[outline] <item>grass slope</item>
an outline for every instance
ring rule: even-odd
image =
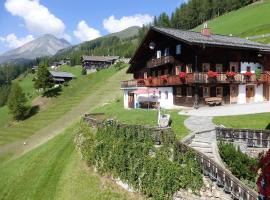
[[[96,113],[104,113],[107,118],[113,118],[118,120],[124,123],[133,124],[139,124],[156,126],[157,124],[157,116],[158,114],[156,110],[132,109],[130,110],[124,109],[123,104],[123,100],[118,100],[113,102],[95,110]],[[184,120],[188,117],[178,115],[178,111],[174,110],[169,111],[168,109],[165,113],[170,114],[172,119],[172,128],[174,131],[178,139],[181,139],[185,137],[189,132],[189,131],[184,125]]]
[[[255,3],[235,11],[230,12],[226,14],[209,21],[208,22],[209,27],[211,27],[213,33],[218,34],[224,34],[228,35],[231,34],[244,37],[264,34],[266,33],[270,33],[270,21],[269,23],[270,15],[270,0],[266,0],[261,3]],[[200,26],[194,29],[194,30],[198,31],[202,28],[202,24]]]
[[[115,185],[109,181],[101,178],[92,171],[87,168],[75,150],[73,143],[73,136],[79,124],[75,124],[52,140],[45,144],[15,160],[11,160],[0,165],[0,199],[16,199],[25,200],[38,199],[49,200],[54,199],[58,200],[62,199],[66,200],[71,199],[93,199],[97,200],[102,199],[129,199],[128,193],[120,189]]]
[[[258,129],[265,129],[268,127],[269,130],[270,128],[270,113],[264,113],[260,114],[242,115],[236,116],[232,116],[216,117],[212,120],[216,124],[222,124],[229,128],[239,128]]]

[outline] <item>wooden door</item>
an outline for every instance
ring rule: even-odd
[[[237,62],[231,62],[229,63],[230,69],[231,72],[235,72],[238,73],[239,71],[239,63]]]
[[[239,91],[238,86],[237,84],[231,84],[230,87],[230,103],[233,103],[231,104],[236,103],[238,102],[238,95]]]
[[[246,88],[246,102],[249,103],[254,102],[255,88],[253,85],[247,85]]]
[[[128,107],[130,108],[134,108],[134,94],[132,93],[128,93]]]
[[[270,100],[269,97],[269,92],[270,90],[269,85],[265,84],[263,86],[263,91],[264,101],[269,101]]]

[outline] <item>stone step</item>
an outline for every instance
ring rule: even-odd
[[[209,144],[203,143],[197,143],[199,142],[193,143],[193,142],[188,146],[195,148],[197,147],[202,148],[211,148],[213,147]]]
[[[192,139],[192,144],[193,142],[198,143],[202,143],[211,145],[213,142],[214,141],[204,140],[203,141],[201,140],[194,139],[193,141]]]

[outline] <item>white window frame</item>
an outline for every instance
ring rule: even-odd
[[[210,71],[210,63],[203,63],[202,66],[202,72],[206,72]],[[207,68],[209,70],[204,70]]]
[[[216,72],[220,72],[219,73],[223,72],[223,65],[221,64],[216,64]],[[220,68],[220,70],[217,69]]]
[[[176,55],[181,55],[182,51],[181,53],[181,44],[177,44],[179,45],[176,45]]]

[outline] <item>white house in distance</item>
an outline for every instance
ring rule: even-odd
[[[247,103],[269,101],[270,87],[270,46],[250,41],[246,39],[236,37],[211,34],[210,30],[206,25],[200,33],[175,29],[151,27],[149,31],[130,61],[130,66],[126,73],[133,73],[133,80],[129,80],[121,82],[121,87],[124,92],[124,108],[151,108],[159,106],[166,109],[170,109],[176,106],[203,106],[212,102],[216,103],[219,102],[225,104],[243,104]]]

